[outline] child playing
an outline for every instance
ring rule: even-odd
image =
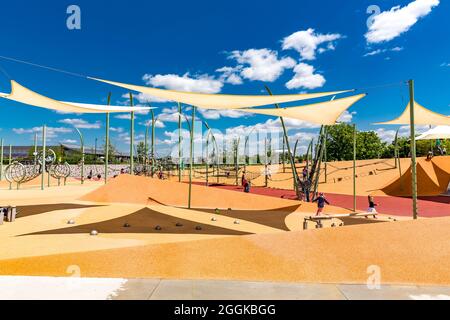
[[[367,211],[369,213],[377,213],[377,211],[375,207],[378,205],[375,202],[374,204],[374,200],[373,196],[369,195],[368,197],[369,207]]]
[[[317,202],[318,206],[318,207],[317,211],[316,216],[318,216],[322,213],[325,206],[325,203],[329,205],[330,204],[327,200],[324,195],[325,194],[321,192],[318,197],[313,200],[313,202]]]

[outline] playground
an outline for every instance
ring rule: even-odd
[[[345,178],[338,182],[334,180],[346,173],[347,162],[332,164],[343,169],[329,175],[329,183],[319,183],[319,190],[327,188],[326,194],[331,204],[325,208],[324,214],[341,217],[323,221],[323,227],[318,229],[311,221],[305,231],[302,225],[305,217],[315,216],[316,204],[294,200],[292,189],[287,181],[284,189],[269,187],[255,187],[251,193],[243,193],[241,186],[226,185],[206,187],[200,180],[193,184],[191,208],[187,208],[188,183],[126,174],[111,178],[106,185],[101,181],[86,181],[83,185],[77,180],[58,186],[56,179],[43,193],[38,186],[25,185],[18,190],[9,190],[8,185],[2,184],[0,197],[17,206],[16,221],[1,225],[0,239],[4,246],[0,258],[3,275],[68,276],[72,265],[78,266],[83,277],[161,278],[166,279],[206,279],[336,283],[365,283],[367,266],[378,265],[383,271],[383,284],[404,284],[449,285],[448,269],[450,261],[442,256],[448,237],[449,217],[411,219],[410,208],[406,207],[404,213],[384,212],[376,217],[357,217],[350,208],[340,205],[335,195],[345,195]],[[357,192],[361,197],[374,192],[366,187],[382,190],[396,182],[398,171],[392,161],[363,161],[357,163],[361,178],[374,180],[358,183]],[[393,197],[381,192],[376,198],[382,208],[384,202]],[[449,159],[435,157],[432,168],[448,163]],[[274,179],[285,177],[288,173],[273,174]],[[376,174],[361,174],[374,170],[381,171]],[[437,182],[445,183],[441,175]],[[420,212],[426,208],[419,204]],[[450,215],[448,209],[443,216]],[[98,233],[91,236],[93,229]],[[428,271],[433,264],[433,272]]]

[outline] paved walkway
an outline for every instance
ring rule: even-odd
[[[375,201],[378,205],[377,210],[379,213],[396,215],[397,216],[412,216],[412,201],[410,198],[387,196],[375,196]],[[424,217],[435,217],[450,216],[450,196],[436,196],[432,197],[419,197],[418,204],[419,216]],[[276,189],[260,187],[252,187],[251,193],[288,199],[296,199],[295,191],[291,190]],[[353,209],[353,195],[348,195],[326,193],[326,196],[332,205],[344,208]],[[357,196],[357,209],[363,211],[367,211],[368,201],[366,196]],[[242,187],[227,185],[219,185],[214,187],[241,192],[243,192]],[[197,183],[203,185],[205,183]]]
[[[380,299],[393,300],[443,299],[450,300],[450,287],[416,286],[383,286],[379,289],[369,290],[366,285],[314,284],[231,281],[205,280],[176,280],[140,279],[74,278],[38,277],[7,277],[0,277],[0,300],[17,299],[45,299],[68,300],[82,299],[91,300],[104,300],[108,299],[121,300],[262,300],[372,300]]]

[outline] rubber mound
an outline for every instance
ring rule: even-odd
[[[446,193],[450,182],[450,157],[434,157],[433,159],[429,160],[422,158],[418,159],[417,164],[417,190],[419,196],[434,196]],[[382,191],[388,195],[397,196],[412,196],[412,179],[411,166],[402,174],[402,176],[392,181],[382,188]]]

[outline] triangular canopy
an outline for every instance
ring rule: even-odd
[[[427,109],[416,102],[415,101],[414,108],[414,123],[418,125],[450,125],[450,117],[432,111]],[[378,125],[410,125],[410,106],[409,102],[406,108],[400,117],[391,121],[379,123],[375,123]]]
[[[69,113],[115,113],[137,111],[144,111],[152,108],[147,107],[133,107],[117,106],[99,105],[65,102],[58,101],[47,97],[30,90],[22,86],[18,83],[12,80],[11,83],[11,93],[9,94],[0,93],[0,97],[10,100],[34,106]]]
[[[269,115],[278,117],[282,117],[305,121],[323,125],[334,125],[344,111],[351,107],[355,103],[366,96],[366,94],[359,94],[361,95],[356,95],[345,98],[302,106],[276,109],[240,109],[240,111],[259,114]]]
[[[279,95],[237,95],[215,94],[209,94],[177,91],[160,89],[116,82],[94,78],[90,78],[90,79],[106,83],[134,91],[140,92],[155,97],[166,100],[183,103],[201,108],[210,109],[236,109],[261,106],[309,99],[339,94],[351,91],[352,90],[305,94]]]
[[[450,126],[438,126],[436,127],[431,129],[421,135],[417,137],[416,136],[416,140],[427,140],[446,139],[450,139]]]

